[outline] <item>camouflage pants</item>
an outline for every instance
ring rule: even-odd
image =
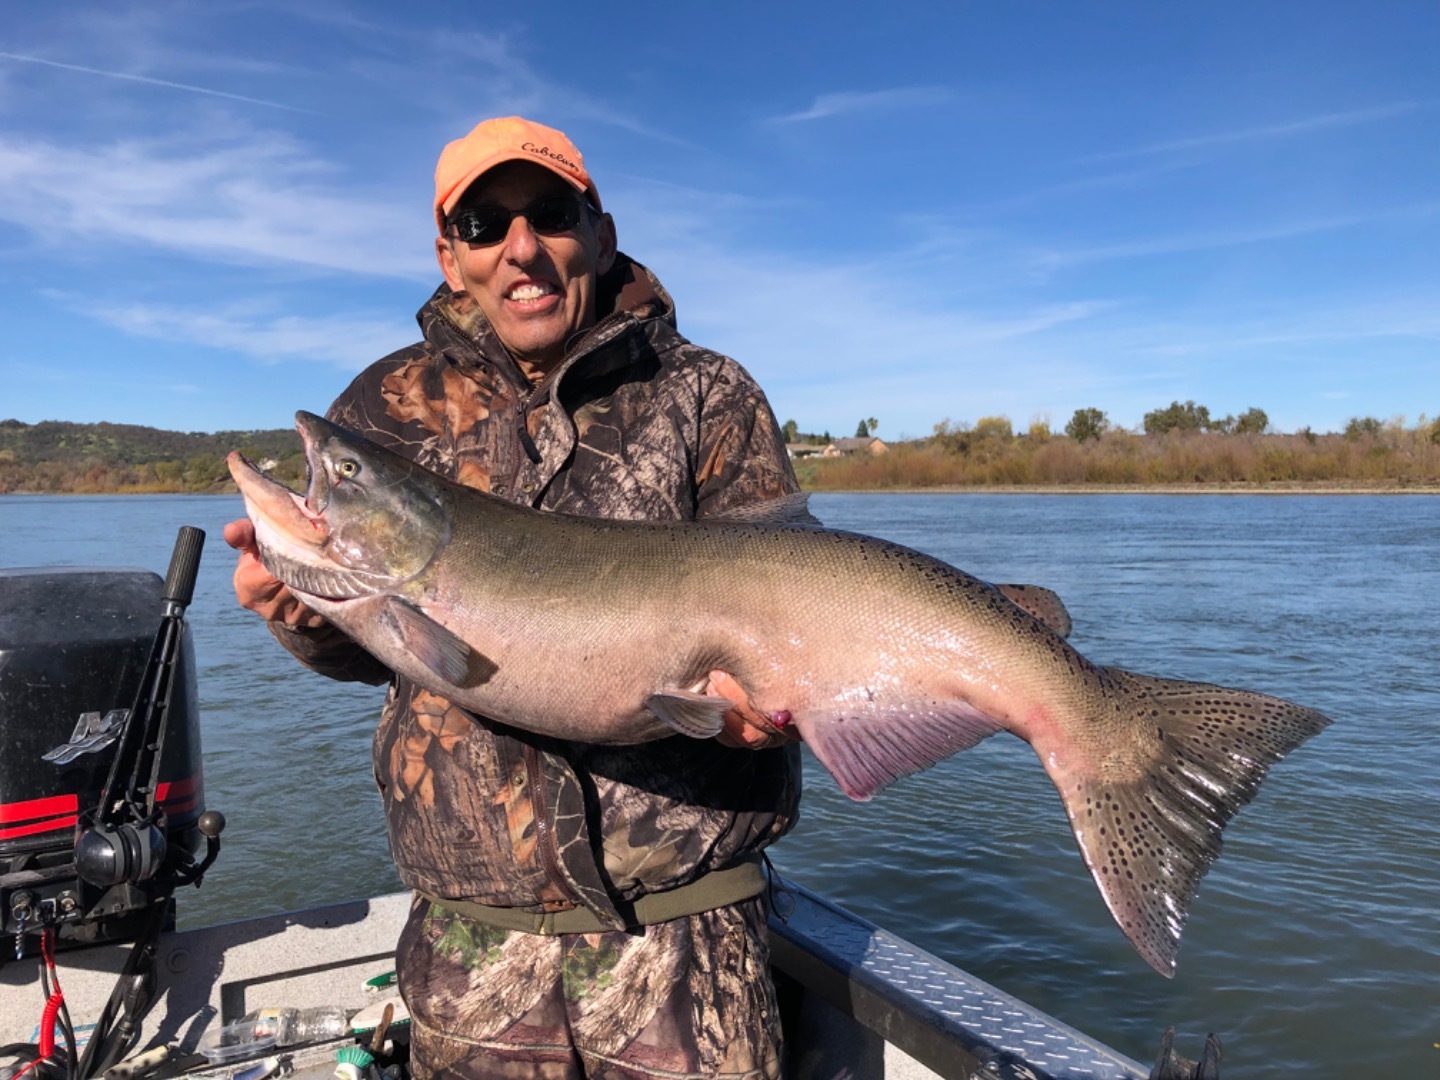
[[[761,898],[633,931],[543,936],[491,928],[417,897],[396,951],[400,988],[412,1018],[411,1045],[413,1076],[471,1078],[475,1080],[659,1080],[779,1080],[781,1035],[778,1010],[768,968],[766,902]]]

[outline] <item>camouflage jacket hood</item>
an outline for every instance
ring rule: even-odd
[[[798,491],[775,418],[757,385],[735,361],[694,345],[677,333],[671,299],[649,271],[622,255],[597,290],[604,318],[569,344],[565,361],[538,386],[527,382],[471,298],[442,286],[418,313],[424,340],[375,363],[358,377],[330,408],[329,418],[458,482],[545,509],[612,518],[675,520],[715,515]],[[581,905],[613,917],[615,900],[673,888],[766,846],[791,828],[799,811],[799,755],[797,747],[756,752],[678,737],[640,746],[616,748],[556,742],[478,718],[390,673],[337,631],[275,630],[280,640],[307,665],[336,678],[392,683],[374,743],[374,768],[384,804],[393,856],[405,885],[439,896],[542,912]]]

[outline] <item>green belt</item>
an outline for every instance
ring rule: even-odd
[[[664,892],[643,895],[632,901],[619,901],[615,906],[628,928],[652,925],[734,904],[758,895],[766,888],[767,880],[761,857],[757,854],[732,867],[710,872],[693,882]],[[490,927],[548,936],[605,932],[616,929],[589,909],[581,907],[545,913],[530,912],[516,908],[490,906],[469,901],[441,898],[422,891],[421,895],[433,905],[465,916]]]

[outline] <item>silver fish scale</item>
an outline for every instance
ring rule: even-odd
[[[886,1038],[942,1075],[985,1080],[1147,1080],[1150,1069],[906,941],[797,886],[787,883],[777,888],[776,909],[770,920],[775,965],[785,972],[793,964],[804,967],[805,982],[812,986],[832,984],[831,1004],[855,1014],[862,1023],[880,1014]],[[907,1046],[907,1029],[913,1029],[918,1045]]]

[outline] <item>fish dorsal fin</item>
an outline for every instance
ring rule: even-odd
[[[723,728],[723,716],[732,707],[728,699],[691,691],[675,689],[658,692],[646,698],[646,706],[674,730],[690,737],[700,739],[711,738],[719,734]]]
[[[1072,629],[1072,620],[1064,604],[1056,593],[1043,587],[1030,585],[998,584],[993,587],[1012,603],[1043,623],[1062,638],[1068,638]]]
[[[390,595],[381,603],[377,617],[384,626],[391,631],[404,648],[449,685],[457,687],[469,687],[485,683],[498,669],[494,663],[408,601]]]
[[[759,502],[726,509],[721,512],[698,519],[701,523],[737,523],[779,525],[821,525],[808,508],[808,493],[796,492]]]

